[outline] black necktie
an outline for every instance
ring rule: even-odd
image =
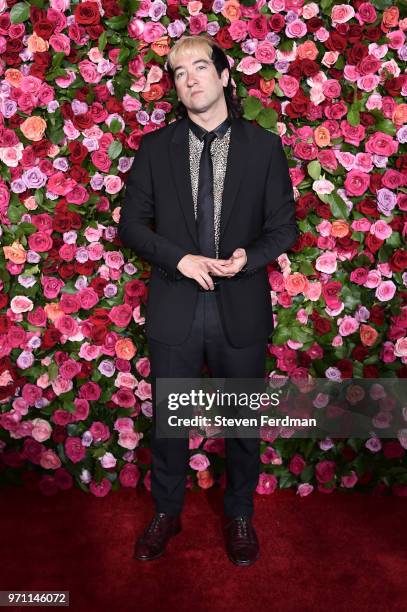
[[[216,258],[214,227],[214,207],[213,184],[213,168],[210,150],[211,144],[216,137],[215,132],[207,132],[204,137],[204,145],[200,160],[198,189],[197,202],[197,221],[198,235],[201,254],[207,257]]]

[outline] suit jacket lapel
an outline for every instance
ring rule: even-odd
[[[195,217],[190,174],[188,122],[187,117],[178,121],[169,144],[169,159],[181,207],[185,218],[186,224],[197,247],[199,246]],[[228,222],[237,196],[239,187],[243,176],[245,155],[246,157],[249,138],[244,128],[244,119],[235,119],[232,125],[227,164],[223,190],[220,232],[220,238],[224,233]]]

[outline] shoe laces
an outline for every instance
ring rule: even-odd
[[[235,519],[235,524],[238,536],[243,539],[249,539],[249,533],[250,535],[249,526],[249,521],[244,517],[237,517],[236,521]]]
[[[166,515],[162,513],[158,513],[156,514],[155,514],[147,529],[147,533],[149,534],[159,532],[160,530],[161,519]]]

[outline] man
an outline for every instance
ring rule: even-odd
[[[179,98],[178,120],[143,137],[128,178],[118,234],[124,245],[152,264],[145,326],[151,365],[153,409],[151,488],[156,512],[136,543],[135,557],[142,560],[155,559],[162,554],[169,539],[181,530],[180,516],[183,504],[189,456],[188,439],[158,438],[155,431],[155,378],[200,378],[203,364],[207,363],[212,377],[264,379],[267,341],[273,327],[273,321],[267,265],[295,243],[298,232],[295,220],[295,205],[286,157],[279,137],[241,118],[239,105],[233,96],[228,59],[222,50],[207,36],[184,36],[171,48],[166,64]],[[226,486],[224,497],[226,551],[230,560],[237,565],[251,565],[259,557],[259,543],[252,523],[253,497],[260,471],[259,439],[225,438]]]

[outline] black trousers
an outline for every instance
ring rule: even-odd
[[[189,442],[187,438],[160,438],[155,436],[155,378],[200,378],[205,360],[212,378],[261,378],[265,377],[267,339],[242,348],[233,347],[225,336],[218,308],[216,291],[199,291],[196,309],[190,333],[186,341],[179,345],[167,345],[150,338],[148,340],[151,368],[153,411],[153,426],[151,442],[152,459],[151,476],[151,491],[155,506],[156,512],[164,512],[173,516],[182,512],[189,458]],[[226,489],[224,495],[224,511],[227,516],[234,517],[243,515],[253,516],[253,494],[257,485],[260,471],[260,438],[229,438],[225,437]]]

